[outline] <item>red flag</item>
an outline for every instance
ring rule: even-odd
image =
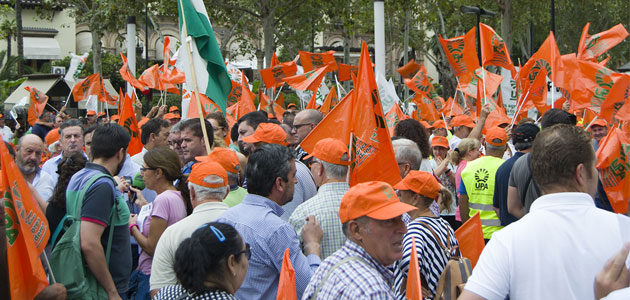
[[[455,231],[455,235],[458,241],[460,250],[463,257],[470,259],[472,267],[474,268],[485,246],[485,242],[483,236],[483,232],[481,226],[481,221],[478,211],[476,214],[463,224]]]
[[[344,64],[342,63],[338,63],[339,70],[338,71],[338,75],[339,75],[338,79],[340,82],[347,81],[352,79],[352,74],[356,75],[358,70],[358,66]]]
[[[127,58],[121,52],[121,56],[123,63],[123,65],[119,71],[120,74],[122,78],[132,86],[142,91],[146,90],[147,88],[144,83],[141,82],[134,77],[129,70]]]
[[[397,69],[397,71],[403,78],[407,78],[411,76],[412,74],[416,74],[421,68],[421,64],[416,63],[412,58],[408,63],[401,67]]]
[[[126,129],[129,133],[131,137],[127,151],[128,154],[132,156],[142,151],[143,145],[140,138],[140,132],[138,124],[133,107],[133,101],[128,97],[126,97],[120,100],[124,102],[121,106],[122,106],[122,112],[119,112],[120,118],[118,124]]]
[[[319,110],[325,115],[333,108],[336,106],[339,101],[337,94],[337,90],[336,88],[332,88],[331,90],[324,101]]]
[[[295,277],[295,271],[291,263],[290,257],[289,248],[287,248],[284,253],[283,262],[281,267],[278,286],[278,290],[276,300],[297,300],[296,284]]]
[[[403,113],[398,103],[394,103],[394,104],[390,110],[390,111],[386,113],[385,118],[386,123],[391,137],[392,135],[393,137],[395,126],[402,120],[407,119],[410,117]]]
[[[299,74],[292,76],[283,78],[285,82],[295,89],[303,91],[306,90],[312,90],[315,94],[319,87],[325,75],[328,70],[328,64],[325,67],[310,71],[303,74]]]
[[[266,88],[279,87],[284,84],[284,78],[292,76],[297,73],[297,65],[293,60],[288,62],[281,63],[273,65],[269,68],[260,70],[260,74],[264,83]]]
[[[615,82],[609,93],[606,98],[602,104],[599,116],[603,119],[610,123],[611,123],[613,118],[615,118],[619,110],[623,107],[624,103],[630,103],[630,75],[624,75]]]
[[[630,198],[630,178],[628,175],[628,166],[630,163],[630,138],[619,129],[613,126],[609,131],[607,136],[601,141],[596,155],[598,160],[597,167],[600,171],[601,181],[614,211],[617,213],[625,214],[628,209],[628,202]]]
[[[588,30],[591,23],[587,23],[583,30],[578,48],[578,53],[577,58],[580,60],[589,60],[597,63],[597,58],[611,48],[623,41],[628,36],[628,32],[621,23],[612,27],[608,30],[592,35],[588,35]]]
[[[412,237],[412,246],[410,260],[408,266],[409,266],[407,276],[406,295],[405,293],[406,299],[413,300],[420,300],[424,299],[422,295],[421,277],[419,267],[418,255],[416,246],[415,237]]]
[[[480,23],[480,43],[482,62],[483,66],[489,65],[500,66],[510,71],[513,77],[517,74],[516,70],[512,62],[506,45],[502,38],[488,25]]]
[[[46,105],[49,98],[47,95],[33,87],[25,87],[26,90],[29,91],[29,97],[30,103],[28,111],[28,119],[27,117],[28,122],[32,127],[38,119],[38,118],[44,111]]]
[[[465,74],[475,72],[473,71],[480,67],[477,55],[476,44],[476,28],[474,27],[464,35],[449,39],[442,39],[441,35],[439,36],[439,40],[446,57],[453,70],[454,76],[461,76]]]
[[[34,198],[14,160],[10,155],[4,143],[0,143],[1,169],[0,173],[1,183],[0,188],[3,194],[6,236],[7,244],[6,244],[9,279],[9,286],[11,299],[32,299],[48,285],[46,274],[40,260],[40,256],[50,237],[50,233],[47,218]]]
[[[334,71],[338,70],[337,63],[334,57],[335,51],[332,50],[327,52],[321,53],[314,53],[302,51],[298,51],[303,69],[305,73],[314,70],[327,66],[327,72]]]

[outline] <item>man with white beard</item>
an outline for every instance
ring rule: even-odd
[[[16,150],[16,162],[19,169],[27,182],[31,183],[35,188],[44,201],[48,201],[52,195],[54,187],[53,178],[47,173],[42,171],[40,167],[42,155],[44,149],[44,145],[41,139],[36,135],[32,134],[28,134],[20,137]]]

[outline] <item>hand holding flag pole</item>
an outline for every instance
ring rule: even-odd
[[[203,112],[200,99],[195,70],[195,67],[191,58],[189,61],[190,66],[193,84],[193,88],[195,92],[196,103],[199,114],[199,119],[200,121],[204,139],[204,141],[207,151],[210,153],[211,149],[207,135],[207,131],[204,120],[204,117],[201,112]],[[186,50],[189,57],[192,57],[192,51],[191,47],[192,37],[188,35],[185,14],[184,9],[181,10],[183,24],[182,28],[183,32],[186,37],[184,41]],[[183,7],[182,0],[178,0],[180,6]]]

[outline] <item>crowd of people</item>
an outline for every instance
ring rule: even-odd
[[[478,213],[486,246],[459,299],[629,299],[630,272],[624,264],[630,248],[630,218],[614,214],[597,174],[595,152],[609,125],[595,121],[586,132],[574,115],[560,109],[549,109],[538,122],[528,118],[487,128],[488,106],[484,106],[475,120],[468,113],[429,123],[408,119],[398,122],[393,131],[392,145],[402,180],[394,185],[373,180],[349,187],[348,176],[353,156],[344,142],[333,138],[321,139],[309,154],[299,145],[325,116],[316,109],[301,110],[291,104],[280,120],[262,110],[248,113],[231,126],[221,113],[209,113],[205,120],[195,119],[181,119],[178,107],[155,107],[145,117],[138,113],[142,151],[131,156],[127,153],[131,136],[127,129],[117,124],[118,117],[89,111],[79,119],[46,111],[32,128],[13,133],[0,114],[0,132],[41,209],[45,212],[51,234],[46,253],[52,253],[70,224],[66,215],[80,215],[80,246],[88,276],[95,278],[98,289],[110,299],[276,299],[284,253],[287,248],[294,271],[297,299],[404,299],[414,243],[417,254],[423,293],[425,299],[444,299],[437,285],[448,260],[462,256],[455,230]],[[58,283],[42,291],[40,299],[82,298]],[[53,268],[49,273],[64,272]]]

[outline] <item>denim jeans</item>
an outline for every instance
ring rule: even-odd
[[[150,284],[149,280],[151,275],[147,275],[136,269],[132,273],[130,278],[128,294],[128,300],[150,300]]]

